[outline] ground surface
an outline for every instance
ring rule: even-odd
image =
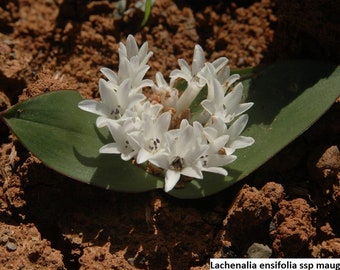
[[[253,174],[229,189],[206,199],[190,201],[177,200],[159,191],[131,195],[102,190],[73,181],[45,167],[23,147],[4,124],[0,123],[0,269],[209,269],[207,262],[210,257],[235,257],[258,256],[248,250],[254,243],[266,245],[267,249],[261,248],[263,256],[282,257],[340,257],[340,156],[338,147],[340,143],[340,106],[337,102],[313,127]],[[233,1],[190,1],[156,0],[148,25],[140,31],[138,30],[143,14],[134,8],[134,2],[130,2],[129,11],[120,16],[115,1],[39,0],[6,0],[0,2],[0,109],[4,110],[17,102],[38,94],[59,89],[76,89],[85,97],[98,97],[97,82],[100,77],[99,68],[105,66],[116,70],[118,42],[124,40],[128,34],[134,34],[139,42],[147,40],[154,53],[151,63],[153,71],[161,70],[166,75],[177,66],[177,58],[191,59],[193,46],[198,42],[204,48],[208,61],[224,55],[229,58],[231,67],[246,67],[274,61],[283,58],[309,58],[339,63],[339,4],[335,1]]]

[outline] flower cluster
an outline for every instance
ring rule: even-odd
[[[243,92],[242,83],[238,82],[239,75],[230,75],[230,70],[227,65],[228,59],[224,57],[219,58],[211,63],[205,61],[203,49],[198,45],[195,46],[191,68],[183,58],[178,60],[180,69],[172,70],[169,84],[160,72],[156,73],[155,82],[144,78],[150,67],[147,63],[152,55],[148,50],[147,41],[139,48],[133,36],[129,35],[126,44],[119,43],[119,69],[117,73],[107,68],[100,69],[108,80],[99,79],[99,88],[101,101],[91,100],[84,100],[79,103],[79,107],[83,110],[99,115],[96,122],[97,127],[108,127],[114,141],[100,148],[100,153],[119,154],[124,161],[133,160],[138,164],[145,163],[155,170],[164,172],[165,178],[165,192],[173,189],[180,179],[181,175],[202,180],[204,171],[225,175],[228,175],[224,166],[234,161],[236,157],[233,153],[237,149],[249,146],[254,143],[254,139],[240,135],[248,122],[248,115],[244,114],[254,103],[240,103]],[[178,89],[180,84],[186,89]],[[192,105],[198,103],[196,107]]]

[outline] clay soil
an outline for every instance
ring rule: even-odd
[[[77,182],[52,171],[26,150],[4,124],[0,124],[0,269],[209,269],[209,257],[340,257],[340,110],[340,103],[334,103],[331,109],[305,133],[251,175],[230,188],[210,197],[199,200],[180,200],[169,196],[160,190],[139,194],[127,194],[104,190]],[[177,68],[177,58],[183,58],[190,62],[194,46],[197,42],[204,48],[208,61],[223,56],[229,57],[231,68],[239,68],[286,59],[307,58],[340,63],[339,23],[340,5],[335,1],[310,0],[300,1],[249,0],[231,1],[194,1],[156,0],[146,27],[138,29],[144,13],[134,7],[134,1],[128,1],[126,11],[118,11],[117,1],[39,0],[1,0],[0,5],[0,110],[39,94],[60,89],[75,89],[88,99],[98,97],[97,81],[101,76],[99,69],[104,66],[117,70],[118,60],[118,43],[125,40],[128,34],[133,34],[139,42],[147,41],[154,54],[148,76],[152,77],[156,71],[162,71],[167,76],[172,69]],[[260,253],[254,253],[254,247],[258,247]]]

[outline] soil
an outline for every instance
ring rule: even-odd
[[[0,122],[0,269],[209,269],[209,257],[340,257],[340,121],[340,106],[339,101],[312,127],[268,162],[245,179],[219,194],[198,200],[178,200],[159,190],[140,194],[129,194],[103,190],[77,182],[52,171],[26,150],[4,124]],[[118,60],[118,43],[125,40],[128,34],[133,34],[139,42],[147,41],[154,54],[151,60],[151,72],[147,75],[152,77],[155,71],[162,71],[166,77],[172,69],[177,68],[177,58],[183,58],[190,62],[195,44],[200,43],[205,50],[207,61],[222,56],[228,57],[232,68],[248,67],[287,58],[307,58],[340,63],[340,5],[335,1],[311,0],[298,1],[250,0],[224,1],[194,1],[156,0],[147,25],[139,30],[144,13],[134,7],[135,1],[127,1],[126,12],[119,12],[116,1],[103,0],[91,1],[65,0],[2,0],[0,4],[0,110],[39,94],[60,89],[75,89],[87,98],[98,97],[99,69],[104,66],[117,70]]]

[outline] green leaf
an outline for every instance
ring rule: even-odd
[[[279,62],[265,68],[260,66],[260,73],[252,79],[243,80],[245,92],[245,100],[255,102],[254,106],[248,111],[249,121],[246,130],[242,135],[255,138],[255,144],[247,148],[235,151],[238,159],[227,167],[229,175],[225,177],[207,173],[203,180],[193,180],[182,189],[174,189],[169,194],[181,198],[197,198],[207,196],[219,192],[245,177],[263,164],[305,131],[328,110],[340,94],[340,68],[329,64],[311,61],[289,61],[285,62]]]
[[[333,103],[340,94],[340,68],[328,64],[308,61],[288,61],[274,64],[263,69],[253,78],[249,78],[243,81],[245,88],[245,100],[256,103],[249,111],[250,120],[247,129],[243,135],[255,137],[255,145],[235,152],[239,159],[226,168],[230,174],[226,177],[214,174],[206,173],[204,179],[196,180],[186,183],[184,188],[171,190],[170,195],[181,198],[199,198],[216,193],[242,179],[264,163],[313,124]],[[82,99],[76,91],[57,91],[38,96],[14,106],[2,115],[4,119],[25,146],[48,166],[55,170],[72,178],[91,184],[118,191],[139,192],[163,187],[163,179],[146,173],[143,169],[121,160],[119,155],[106,155],[97,153],[100,147],[112,140],[106,128],[98,130],[95,126],[96,116],[78,109],[77,104]]]
[[[109,189],[127,192],[140,192],[163,187],[163,182],[159,179],[147,173],[142,169],[127,162],[122,161],[119,155],[109,155],[99,154],[99,148],[110,141],[110,137],[109,132],[105,129],[97,129],[95,125],[96,119],[95,115],[80,110],[77,106],[78,102],[82,100],[81,96],[75,91],[70,91],[65,90],[61,91],[51,92],[33,98],[14,106],[3,115],[4,118],[13,131],[18,137],[24,146],[28,149],[49,167],[65,175],[83,182]]]
[[[143,28],[146,24],[148,20],[151,13],[152,4],[152,0],[146,0],[145,3],[145,8],[144,15],[140,28]]]

